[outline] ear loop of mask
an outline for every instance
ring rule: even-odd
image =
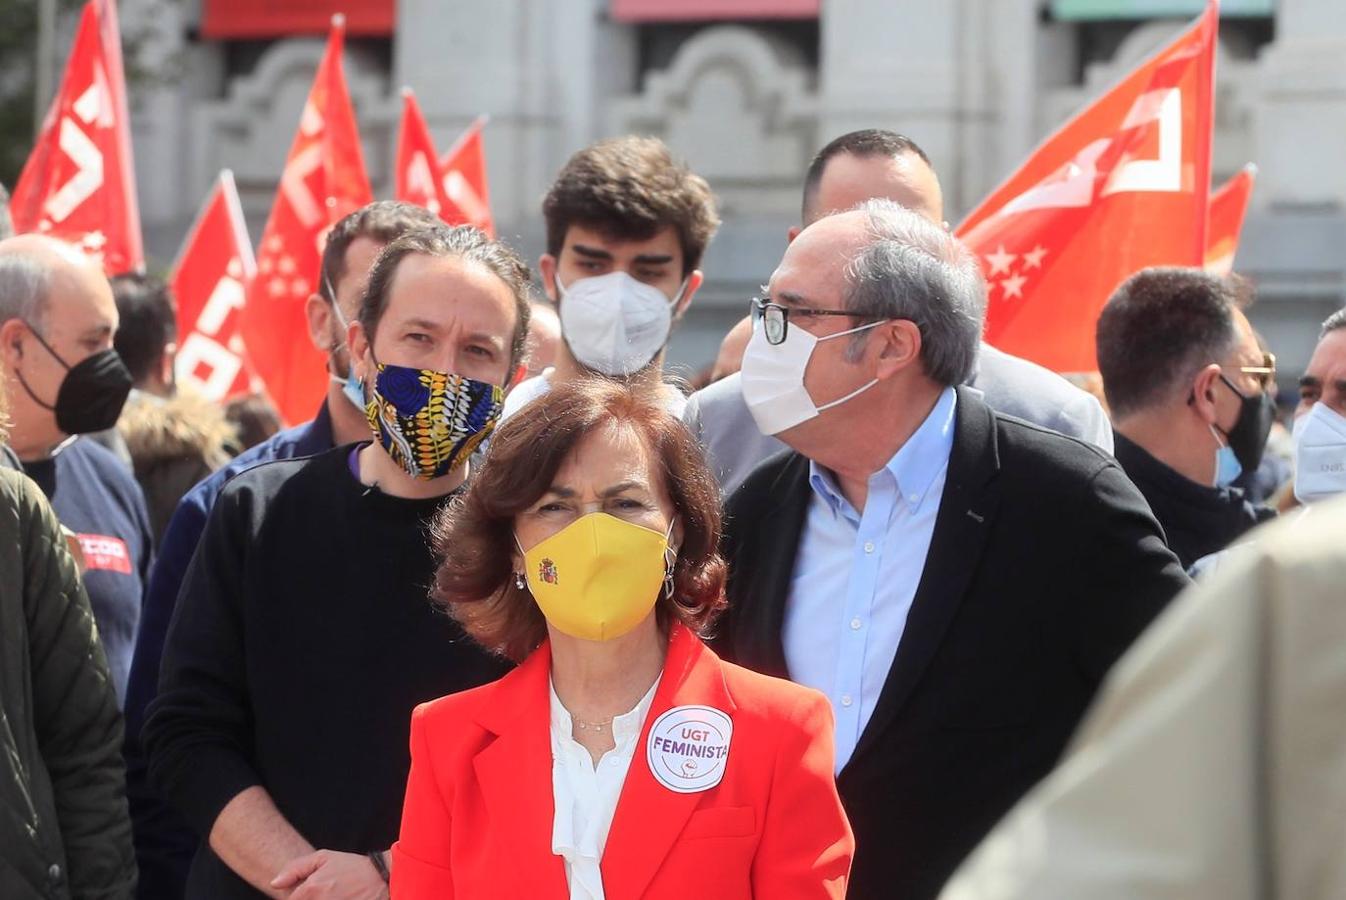
[[[816,406],[816,410],[820,413],[834,407],[838,406],[863,393],[878,383],[879,379],[875,378],[848,394],[838,399]],[[816,339],[819,343],[828,340],[858,333],[885,323],[892,320],[885,319]]]
[[[35,327],[25,320],[20,319],[44,349],[68,372],[73,368],[48,344]],[[42,408],[51,412],[55,412],[55,405],[47,403],[38,398],[26,381],[21,371],[16,366],[14,373],[21,385],[32,401]]]

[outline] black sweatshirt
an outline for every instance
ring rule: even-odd
[[[306,459],[272,462],[237,475],[220,494],[186,575],[164,649],[158,697],[151,703],[143,734],[153,782],[205,837],[226,803],[249,786],[264,785],[287,820],[317,848],[356,852],[387,849],[396,839],[409,764],[409,720],[415,704],[492,680],[504,672],[504,664],[480,651],[426,596],[434,565],[425,529],[442,500],[401,500],[360,484],[349,468],[349,445]],[[191,867],[188,898],[261,897],[225,867],[203,842]]]

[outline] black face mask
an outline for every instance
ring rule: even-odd
[[[1245,472],[1251,475],[1260,464],[1275,416],[1275,406],[1270,394],[1264,391],[1255,395],[1245,395],[1221,373],[1220,378],[1241,400],[1240,412],[1232,428],[1224,433],[1229,446]]]
[[[35,403],[55,413],[57,428],[69,435],[83,434],[105,430],[115,425],[132,386],[132,376],[114,349],[108,349],[94,354],[72,367],[65,362],[30,324],[29,330],[39,342],[67,371],[58,391],[55,405],[49,405],[37,397],[17,370],[16,374],[22,386]]]

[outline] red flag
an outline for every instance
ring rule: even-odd
[[[341,66],[344,37],[344,19],[334,16],[325,54],[320,63],[294,139],[259,248],[257,270],[242,312],[241,330],[250,360],[283,418],[291,424],[311,417],[328,384],[324,356],[310,343],[305,312],[306,299],[317,290],[321,254],[328,229],[347,214],[373,201],[364,166],[359,134]]]
[[[179,347],[175,366],[178,383],[214,401],[224,401],[254,388],[239,327],[247,290],[257,270],[232,173],[224,170],[191,230],[171,276],[171,286],[177,301]]]
[[[440,166],[443,192],[456,211],[456,218],[447,220],[454,224],[463,223],[472,224],[494,238],[495,230],[490,206],[486,165],[482,133],[488,117],[481,116],[472,123],[455,144],[441,159]]]
[[[451,224],[457,224],[464,220],[452,221],[457,211],[444,192],[439,160],[430,132],[411,88],[402,88],[403,114],[397,149],[395,176],[395,199],[424,207]]]
[[[78,245],[101,260],[109,275],[145,269],[135,187],[120,49],[116,33],[115,7],[110,0],[92,0],[84,8],[63,80],[13,193],[10,206],[16,232],[46,233]],[[99,7],[110,17],[100,24]]]
[[[1225,276],[1231,272],[1245,216],[1257,173],[1257,166],[1249,164],[1211,195],[1209,206],[1209,218],[1205,264],[1206,271]]]
[[[1014,175],[969,216],[956,232],[982,259],[988,280],[986,340],[1004,351],[1022,356],[1061,372],[1096,371],[1094,329],[1099,312],[1116,285],[1134,272],[1152,265],[1201,265],[1204,259],[1213,115],[1214,48],[1218,22],[1218,2],[1212,0],[1194,25],[1046,141]]]

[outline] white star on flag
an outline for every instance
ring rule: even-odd
[[[281,274],[288,275],[292,274],[296,271],[296,266],[294,258],[288,255],[282,255],[279,260],[277,266]]]
[[[1005,298],[1015,297],[1022,298],[1022,288],[1028,279],[1021,275],[1013,275],[1000,282]]]
[[[1008,274],[1013,263],[1018,258],[1017,254],[1010,254],[1006,252],[1002,243],[997,249],[995,253],[988,254],[984,257],[990,265],[990,276],[993,277],[999,274]]]
[[[268,284],[268,290],[272,297],[283,297],[287,292],[287,284],[283,279],[277,278],[272,278]]]
[[[1030,252],[1023,254],[1024,260],[1023,270],[1035,268],[1040,268],[1043,260],[1047,254],[1047,250],[1040,245],[1036,245],[1034,249]]]

